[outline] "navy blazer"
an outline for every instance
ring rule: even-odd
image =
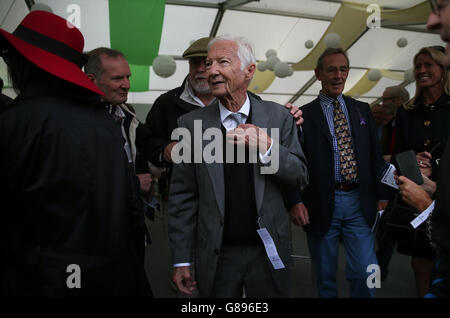
[[[310,224],[305,227],[305,231],[312,231],[322,236],[327,232],[331,223],[334,207],[334,193],[335,189],[334,162],[332,139],[327,122],[318,98],[302,107],[304,121],[301,132],[300,140],[308,163],[309,183],[303,193],[303,200],[309,212]],[[369,105],[346,96],[344,96],[349,115],[358,169],[360,202],[364,217],[368,225],[372,228],[377,212],[377,201],[385,197],[384,190],[380,180],[384,162],[381,156],[375,123]]]

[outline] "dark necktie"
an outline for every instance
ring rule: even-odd
[[[333,112],[333,117],[335,132],[336,139],[339,152],[340,164],[340,171],[341,175],[346,182],[354,182],[357,178],[357,166],[352,142],[352,138],[350,132],[350,128],[340,105],[338,101],[334,99],[333,103],[334,107]]]

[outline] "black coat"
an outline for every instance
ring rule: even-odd
[[[123,139],[120,128],[102,104],[89,102],[85,90],[69,85],[58,88],[42,85],[28,86],[7,109],[0,113],[0,200],[2,204],[2,249],[3,255],[2,294],[8,296],[126,296],[141,295],[143,291],[149,292],[142,263],[136,252],[134,230],[136,226],[136,215],[132,207],[133,196],[132,177],[123,147]],[[69,289],[66,284],[69,275],[67,271],[70,264],[77,264],[81,271],[80,275],[81,289]]]
[[[433,105],[425,106],[419,96],[416,108],[407,110],[403,107],[400,107],[396,116],[396,130],[394,150],[394,154],[408,150],[414,150],[415,153],[426,151],[430,151],[438,142],[441,145],[433,151],[432,169],[431,179],[436,180],[439,173],[439,163],[450,133],[450,96],[443,94]],[[417,256],[431,259],[435,257],[435,252],[431,245],[428,237],[425,232],[427,224],[423,223],[419,228],[414,231],[410,229],[398,228],[391,229],[394,236],[398,241],[398,251],[403,254]],[[397,203],[393,210],[393,216],[400,215],[400,211],[404,210],[404,207],[408,207],[403,201],[399,195]],[[407,225],[415,216],[410,212],[405,219],[393,222],[403,225]]]
[[[431,231],[433,240],[437,245],[441,254],[445,256],[445,258],[450,259],[450,183],[450,142],[449,140],[443,154],[438,181],[438,185],[436,195],[436,203],[434,211],[431,217],[432,223]]]
[[[9,97],[1,93],[0,94],[0,110],[7,105],[13,101],[14,100]]]
[[[396,117],[396,132],[395,139],[394,154],[412,149],[416,153],[425,151],[429,151],[440,141],[440,145],[432,154],[435,159],[440,159],[443,153],[447,140],[450,135],[450,96],[443,94],[434,105],[427,107],[420,101],[416,109],[407,110],[403,107],[399,107]],[[432,160],[433,168],[432,179],[436,180],[438,172],[438,167],[435,160]]]
[[[310,218],[310,225],[306,226],[305,230],[314,232],[323,236],[328,230],[331,223],[334,207],[334,193],[335,189],[334,162],[332,139],[327,122],[318,98],[302,107],[304,122],[302,126],[301,144],[308,163],[308,170],[310,183],[305,189],[303,195],[303,201],[308,210]],[[384,164],[380,154],[379,144],[374,121],[368,104],[360,102],[345,96],[345,102],[348,110],[356,156],[358,171],[360,202],[364,217],[368,225],[372,228],[377,210],[377,200],[385,199],[385,190],[380,181],[380,174]]]

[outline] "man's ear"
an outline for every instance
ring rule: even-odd
[[[254,75],[256,68],[255,64],[251,64],[245,68],[245,74],[247,79],[250,80]]]
[[[320,71],[316,68],[314,70],[315,75],[317,80],[321,81]]]
[[[95,83],[96,82],[96,78],[94,74],[90,73],[88,73],[86,74],[89,79]]]

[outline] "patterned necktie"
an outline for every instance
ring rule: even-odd
[[[340,171],[341,175],[346,182],[354,182],[357,178],[357,168],[352,140],[348,124],[346,118],[338,101],[334,99],[333,103],[334,107],[333,113],[333,117],[335,132],[335,134],[339,152],[340,164]]]

